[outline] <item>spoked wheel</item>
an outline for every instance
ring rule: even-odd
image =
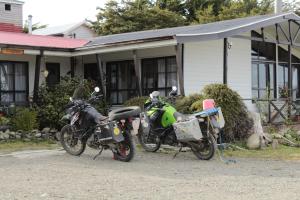
[[[120,161],[127,162],[131,161],[134,156],[134,152],[135,152],[134,146],[131,134],[128,130],[124,135],[125,140],[117,144],[116,148],[114,152],[114,157],[115,159]]]
[[[192,150],[192,151],[197,158],[201,160],[210,160],[214,156],[216,148],[216,142],[214,138],[210,133],[209,136],[201,141],[197,142],[192,142],[191,141],[190,146]]]
[[[154,138],[149,140],[149,134],[143,133],[141,130],[140,133],[136,136],[138,136],[138,140],[141,145],[146,151],[151,152],[155,152],[160,148],[161,144],[160,139],[158,138]]]
[[[60,140],[63,147],[68,153],[72,155],[77,156],[81,155],[84,151],[86,147],[86,141],[81,141],[83,140],[78,139],[78,137],[75,137],[75,135],[72,129],[71,125],[67,125],[63,127],[61,131],[61,135]]]

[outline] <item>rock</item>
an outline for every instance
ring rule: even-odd
[[[56,135],[55,136],[57,141],[60,141],[61,133],[60,132],[56,132]]]
[[[253,150],[254,149],[259,149],[261,144],[260,136],[257,134],[252,134],[247,140],[247,146],[248,148]]]
[[[9,133],[9,135],[11,139],[15,139],[16,137],[16,132],[13,132],[13,131]]]
[[[52,129],[51,128],[50,133],[56,133],[58,131],[56,129]]]
[[[277,149],[279,145],[279,143],[277,139],[274,139],[272,142],[272,147],[273,149]]]
[[[38,134],[36,133],[40,132],[37,130],[33,130],[31,131],[32,135]]]
[[[35,138],[41,138],[42,136],[42,134],[40,133],[36,133],[35,136]]]
[[[3,133],[1,134],[0,132],[0,140],[5,140],[4,135],[3,137]]]
[[[22,138],[21,135],[17,135],[14,137],[18,140],[20,140]]]
[[[45,128],[42,130],[42,134],[46,134],[50,132],[50,128]]]
[[[32,141],[28,138],[25,138],[24,141],[25,142],[29,142]]]
[[[3,136],[4,140],[9,140],[10,137],[8,133],[7,135],[6,131],[4,134],[3,132]]]

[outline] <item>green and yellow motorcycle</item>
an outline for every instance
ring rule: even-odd
[[[218,119],[221,109],[217,108],[213,108],[190,115],[184,115],[176,111],[176,110],[169,101],[174,102],[177,96],[177,87],[173,87],[168,98],[162,98],[157,90],[150,94],[150,98],[144,104],[144,111],[141,115],[141,117],[138,135],[138,139],[141,145],[146,151],[155,152],[159,149],[162,144],[173,146],[180,147],[179,153],[183,147],[189,147],[199,160],[210,160],[214,155],[217,147],[216,140],[221,129],[220,123],[218,123]]]

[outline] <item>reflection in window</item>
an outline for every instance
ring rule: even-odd
[[[173,86],[177,86],[177,67],[176,58],[174,57],[164,57],[162,58],[158,58],[144,59],[142,62],[142,81],[143,91],[144,95],[147,95],[153,91],[158,90],[163,96],[167,96]]]
[[[107,63],[106,71],[107,77],[106,76],[107,84],[107,89],[108,97],[109,97],[112,104],[122,104],[127,100],[137,95],[137,82],[135,74],[133,61],[121,61],[119,62],[113,62]]]
[[[0,93],[1,103],[4,104],[14,102],[17,104],[26,104],[28,95],[28,68],[26,63],[8,62],[0,62]]]

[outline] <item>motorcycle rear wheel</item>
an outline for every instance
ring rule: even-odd
[[[62,146],[66,151],[68,153],[75,156],[79,156],[85,151],[86,145],[86,141],[82,140],[77,139],[79,138],[73,137],[75,136],[72,130],[72,129],[71,125],[65,125],[61,130],[60,143],[61,141]]]
[[[197,158],[201,160],[208,160],[212,159],[215,153],[216,149],[216,142],[214,138],[210,133],[209,136],[201,141],[197,142],[192,142],[190,145],[192,151]]]
[[[117,160],[124,162],[128,162],[132,160],[134,156],[135,150],[133,141],[132,136],[130,132],[131,131],[126,131],[124,135],[125,140],[117,144],[117,147],[113,153],[114,153],[114,158]]]

